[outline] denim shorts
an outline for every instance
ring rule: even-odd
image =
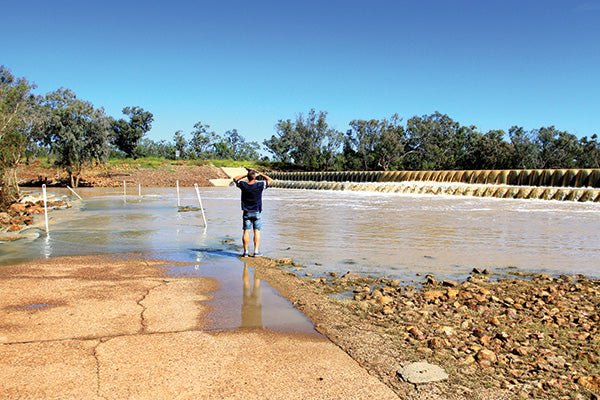
[[[261,212],[249,212],[243,211],[243,230],[248,230],[252,229],[257,230],[261,230],[262,226]]]

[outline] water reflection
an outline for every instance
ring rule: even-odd
[[[245,328],[263,328],[262,315],[261,292],[261,282],[254,273],[250,274],[248,265],[245,261],[242,275],[243,291],[243,299],[241,311],[241,323],[240,327]]]

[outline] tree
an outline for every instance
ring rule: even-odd
[[[38,99],[31,92],[35,87],[24,78],[15,78],[8,68],[0,65],[0,200],[0,210],[6,209],[11,204],[19,198],[19,190],[16,170],[22,159],[28,139],[32,136],[36,129],[36,118]]]
[[[343,156],[348,159],[343,161],[345,165],[355,167],[351,169],[374,170],[387,170],[398,167],[401,163],[404,155],[404,150],[406,142],[406,137],[404,128],[400,123],[402,119],[395,113],[389,120],[385,119],[381,120],[374,119],[368,120],[354,120],[350,122],[351,129],[345,134]]]
[[[470,154],[472,157],[470,161],[469,168],[478,169],[506,169],[510,168],[511,158],[511,146],[504,140],[505,132],[502,130],[491,130],[484,134],[477,134],[474,138],[472,145],[470,147]]]
[[[509,136],[512,147],[512,152],[510,168],[528,169],[537,168],[539,157],[539,149],[535,143],[530,133],[526,132],[522,127],[514,126],[509,129]]]
[[[189,144],[190,150],[197,158],[204,159],[210,159],[214,154],[214,144],[217,139],[216,133],[208,130],[210,126],[201,122],[198,122],[194,125],[194,129],[191,134],[191,138]]]
[[[453,120],[447,115],[436,112],[430,115],[425,115],[421,117],[415,116],[408,120],[406,130],[408,137],[408,151],[406,163],[409,168],[421,170],[437,169],[448,170],[454,169],[458,167],[463,154],[466,136],[459,123]]]
[[[580,146],[579,142],[575,136],[567,132],[558,130],[553,126],[548,127],[543,127],[533,132],[535,138],[537,136],[537,144],[540,150],[539,164],[537,168],[573,168],[577,167],[577,160],[580,153]]]
[[[596,134],[592,134],[589,140],[586,135],[580,140],[579,151],[579,167],[584,168],[600,168],[600,142],[598,142],[598,137]]]
[[[109,140],[110,126],[110,120],[105,114],[103,109],[97,109],[89,102],[77,99],[76,94],[69,90],[61,88],[46,95],[44,104],[50,112],[50,117],[46,130],[47,134],[46,139],[56,157],[56,164],[62,167],[67,171],[72,186],[77,188],[84,167],[94,162],[104,163],[110,152]]]
[[[112,142],[117,148],[125,153],[129,157],[136,157],[135,150],[145,133],[151,129],[153,120],[153,114],[140,107],[135,106],[123,108],[122,113],[129,116],[129,121],[122,119],[116,120],[112,122]]]
[[[305,118],[302,114],[298,115],[295,121],[287,120],[280,120],[276,126],[277,136],[273,135],[270,139],[263,141],[265,145],[278,161],[291,162],[308,169],[319,170],[332,169],[335,163],[337,152],[342,141],[342,134],[329,127],[326,120],[327,112],[317,112],[312,108]]]
[[[186,140],[181,130],[179,130],[175,132],[173,142],[174,140],[174,143],[175,151],[179,153],[177,157],[184,159],[187,155],[187,147],[188,145]]]

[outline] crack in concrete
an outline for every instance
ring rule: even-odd
[[[101,394],[101,386],[100,369],[101,365],[98,356],[97,348],[103,343],[102,340],[98,340],[98,342],[93,348],[93,356],[95,360],[96,366],[96,375],[97,381],[96,394],[99,398],[106,399],[106,397]]]
[[[159,287],[164,284],[166,283],[164,281],[159,284],[147,289],[140,299],[135,302],[142,308],[142,310],[140,314],[140,321],[141,327],[138,331],[139,334],[144,333],[146,332],[147,328],[147,322],[145,318],[144,314],[147,309],[147,307],[143,304],[142,303],[150,293],[153,290]]]

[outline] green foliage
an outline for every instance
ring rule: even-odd
[[[103,109],[97,109],[89,102],[77,99],[76,95],[68,89],[60,89],[50,93],[45,97],[44,106],[48,109],[50,117],[46,127],[46,140],[56,158],[56,164],[68,171],[72,186],[77,187],[83,168],[93,162],[103,163],[110,153],[109,140],[110,122]]]
[[[277,161],[294,164],[307,169],[318,170],[332,169],[336,163],[337,153],[344,136],[339,132],[329,127],[326,120],[327,113],[322,111],[317,112],[312,108],[305,118],[301,113],[297,116],[295,121],[287,120],[280,120],[276,126],[277,135],[273,135],[270,139],[264,141],[264,145],[274,156]]]
[[[140,107],[133,106],[123,108],[122,112],[129,117],[129,121],[122,119],[112,121],[112,143],[129,157],[136,156],[135,151],[144,134],[150,130],[154,119],[152,113],[147,111]]]
[[[0,210],[4,209],[19,198],[19,190],[17,182],[16,170],[24,155],[27,144],[35,136],[38,123],[38,99],[31,92],[35,87],[24,78],[16,78],[7,67],[0,66]]]
[[[396,113],[389,120],[385,119],[381,120],[354,120],[349,123],[351,128],[344,137],[343,158],[344,169],[383,170],[396,169],[401,167],[405,147],[407,143],[404,127],[400,123],[401,120]]]

